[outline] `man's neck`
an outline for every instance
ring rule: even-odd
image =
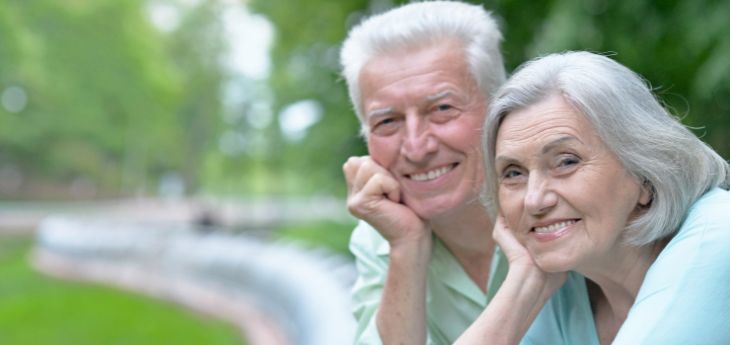
[[[460,208],[449,214],[429,222],[434,233],[462,266],[467,274],[483,292],[486,292],[487,284],[490,272],[492,258],[495,247],[495,243],[492,237],[492,229],[493,223],[482,205],[476,201]]]

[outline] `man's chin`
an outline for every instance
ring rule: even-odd
[[[419,200],[417,201],[405,202],[406,206],[408,206],[412,211],[422,219],[426,221],[431,221],[445,216],[452,212],[456,207],[456,206],[451,203],[445,203],[443,202],[439,203],[434,200],[429,200],[423,201]]]

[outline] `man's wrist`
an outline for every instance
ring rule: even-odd
[[[404,256],[409,257],[430,257],[430,255],[432,244],[432,236],[430,231],[422,231],[420,233],[389,241],[391,259],[394,257]]]

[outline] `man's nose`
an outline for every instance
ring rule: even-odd
[[[541,216],[546,214],[557,205],[558,198],[556,193],[552,189],[550,185],[550,180],[539,173],[534,173],[529,175],[527,189],[524,202],[526,211],[533,216]]]
[[[401,154],[410,161],[415,162],[421,162],[428,158],[432,153],[436,152],[438,146],[438,142],[432,131],[431,125],[424,119],[414,116],[410,116],[406,121],[405,132],[403,140],[401,144]]]

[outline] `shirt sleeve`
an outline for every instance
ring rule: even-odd
[[[634,305],[630,311],[613,344],[617,345],[638,344],[663,344],[667,345],[694,344],[726,344],[730,338],[730,329],[728,325],[730,318],[730,248],[730,193],[718,190],[693,208],[679,232],[665,248],[647,273]]]
[[[427,345],[448,345],[483,311],[486,302],[486,296],[474,297],[480,292],[475,285],[468,294],[466,285],[473,284],[446,250],[440,251],[435,247],[436,254],[429,263],[429,275],[426,305],[427,313]],[[362,220],[353,232],[349,247],[354,256],[358,275],[352,291],[353,312],[358,324],[354,343],[360,345],[381,345],[382,343],[376,323],[376,317],[385,283],[389,264],[389,244],[375,229]],[[433,272],[434,265],[441,268]],[[444,278],[450,283],[445,285]]]
[[[595,327],[584,277],[578,273],[570,271],[564,284],[543,307],[519,345],[551,345],[555,344],[574,345],[599,345],[598,339],[595,331]]]
[[[350,250],[355,258],[358,276],[352,291],[352,298],[353,312],[358,324],[354,343],[360,345],[383,345],[375,322],[376,312],[380,302],[388,265],[387,252],[384,256],[379,253],[387,243],[377,231],[362,220],[353,232],[349,246]]]

